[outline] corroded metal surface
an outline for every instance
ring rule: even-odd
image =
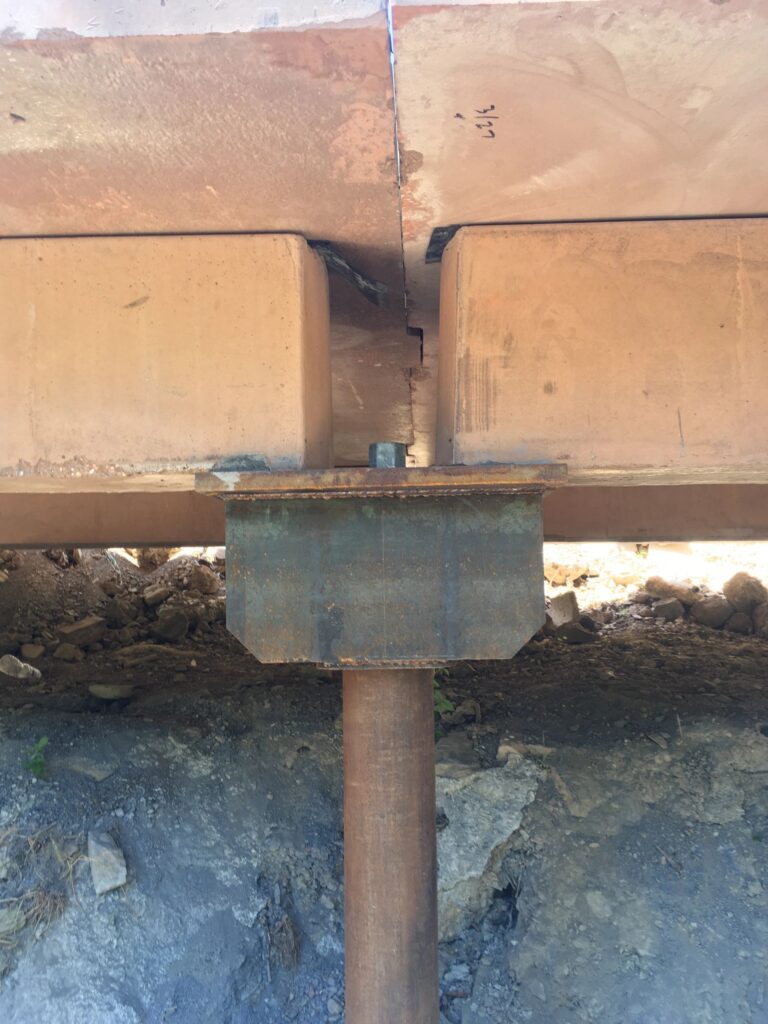
[[[0,24],[0,91],[4,98],[0,129],[0,236],[216,232],[298,232],[310,239],[328,240],[355,268],[388,288],[390,309],[374,309],[352,284],[334,275],[331,281],[334,410],[337,463],[364,462],[369,442],[379,435],[413,443],[409,372],[419,361],[419,344],[405,333],[397,171],[394,144],[394,106],[386,15],[358,18],[373,3],[305,4],[301,29],[262,28],[264,16],[277,17],[279,4],[263,9],[239,2],[243,23],[259,31],[230,31],[234,4],[108,4],[103,0],[68,0],[33,12],[25,2],[10,5],[22,31]],[[40,30],[36,38],[18,38],[29,30]],[[337,23],[318,25],[327,15]]]
[[[768,177],[764,171],[768,134],[764,97],[768,86],[768,6],[761,0],[594,0],[479,4],[441,3],[427,6],[400,0],[394,7],[398,124],[403,170],[403,228],[411,322],[420,326],[436,310],[439,267],[423,264],[432,230],[445,225],[606,218],[768,213]]]
[[[438,1024],[436,847],[433,692],[431,671],[370,671],[344,671],[344,788],[346,996],[345,1007],[347,1024]]]
[[[570,481],[603,485],[738,483],[768,483],[768,401],[768,218],[710,219],[706,220],[550,225],[462,229],[445,251],[441,292],[440,375],[438,402],[437,458],[442,462],[567,461]]]
[[[474,466],[463,465],[403,468],[379,468],[353,467],[344,469],[262,472],[213,471],[196,474],[196,489],[199,493],[217,495],[227,499],[254,500],[396,496],[404,498],[437,495],[512,493],[550,489],[566,482],[567,467],[558,463],[523,465],[494,464]]]
[[[339,667],[370,666],[428,666],[456,660],[510,658],[543,623],[541,494],[479,494],[403,499],[396,497],[246,501],[226,501],[226,540],[228,556],[228,628],[263,662],[307,662]]]

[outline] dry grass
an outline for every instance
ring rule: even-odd
[[[18,908],[18,923],[14,925],[13,932],[0,936],[0,946],[15,948],[20,933],[27,930],[37,940],[64,914],[70,896],[75,899],[74,876],[78,864],[85,860],[83,836],[60,835],[55,826],[49,826],[30,833],[23,833],[16,827],[7,828],[0,832],[0,850],[14,851],[13,861],[17,873],[5,884],[6,890],[16,888],[16,894],[0,899],[0,904],[6,909]]]

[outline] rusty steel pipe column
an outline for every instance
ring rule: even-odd
[[[434,723],[432,670],[345,670],[343,676],[346,1024],[438,1024],[436,840],[435,811]]]

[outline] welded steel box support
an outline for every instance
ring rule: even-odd
[[[552,465],[403,468],[385,452],[387,467],[289,472],[216,472],[198,476],[198,489],[226,499],[229,629],[263,662],[311,662],[344,669],[344,764],[346,1024],[438,1024],[433,667],[458,660],[510,658],[544,621],[541,492],[562,481],[565,467]]]

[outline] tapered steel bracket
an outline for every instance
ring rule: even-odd
[[[423,667],[469,659],[498,659],[511,657],[544,622],[542,575],[542,492],[565,481],[564,465],[500,465],[481,466],[362,468],[285,472],[211,472],[197,476],[197,490],[225,499],[228,572],[228,628],[262,663],[307,662],[333,667]]]

